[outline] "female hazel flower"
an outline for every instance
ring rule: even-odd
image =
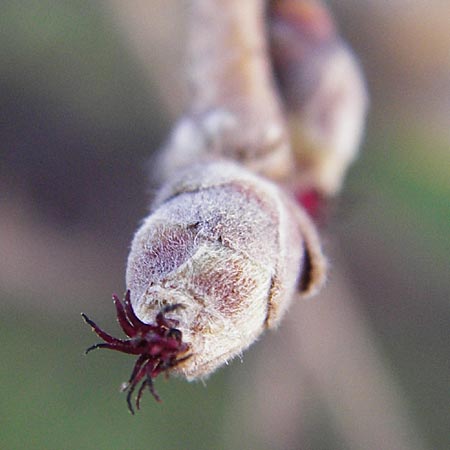
[[[84,316],[93,329],[106,342],[93,347],[105,347],[140,356],[128,384],[128,404],[132,412],[131,395],[138,383],[145,378],[138,395],[136,406],[146,385],[156,398],[152,381],[160,372],[175,373],[189,380],[203,379],[224,363],[239,355],[257,339],[265,329],[276,327],[296,294],[307,295],[314,293],[324,281],[325,263],[314,226],[305,212],[277,186],[232,162],[217,161],[193,165],[181,171],[162,187],[153,204],[150,213],[134,237],[128,259],[126,281],[129,291],[124,306],[115,298],[119,322],[130,339],[120,340],[113,338]]]

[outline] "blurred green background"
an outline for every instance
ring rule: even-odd
[[[117,329],[110,294],[123,292],[125,263],[131,236],[148,207],[146,168],[150,154],[162,143],[182,105],[178,100],[179,82],[183,75],[178,56],[182,49],[184,1],[130,1],[148,30],[134,43],[117,1],[46,0],[38,1],[2,1],[0,20],[0,256],[1,341],[0,352],[0,449],[230,449],[239,436],[229,436],[229,414],[233,414],[244,423],[248,417],[229,403],[239,377],[251,387],[253,360],[258,359],[258,344],[244,355],[244,363],[234,362],[211,377],[207,384],[157,380],[157,389],[165,401],[158,405],[145,395],[142,412],[133,417],[128,413],[119,384],[128,377],[133,358],[100,351],[85,357],[82,351],[97,340],[78,315],[82,310],[114,335]],[[382,7],[370,1],[331,2],[343,33],[354,48],[367,75],[372,104],[362,156],[354,166],[327,234],[338,244],[361,309],[423,448],[450,449],[450,263],[450,173],[450,4],[436,1],[384,2]],[[321,449],[351,448],[334,424],[318,401],[294,448]],[[239,449],[263,448],[257,439],[241,439]]]

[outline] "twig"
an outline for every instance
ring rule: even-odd
[[[294,167],[284,119],[275,87],[268,55],[265,27],[264,2],[259,0],[229,0],[225,2],[218,0],[196,0],[191,2],[187,65],[189,85],[189,106],[187,112],[174,131],[172,139],[164,149],[158,172],[168,179],[174,171],[195,161],[225,158],[240,162],[250,169],[271,179],[282,181],[288,177]]]

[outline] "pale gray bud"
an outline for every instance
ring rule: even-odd
[[[148,323],[154,322],[155,317],[164,305],[181,304],[180,308],[170,312],[170,317],[179,321],[177,327],[182,333],[183,341],[189,345],[191,357],[173,369],[188,379],[203,378],[227,361],[238,355],[257,339],[264,330],[277,325],[298,292],[306,294],[315,292],[324,280],[325,263],[314,226],[305,213],[278,187],[233,163],[221,161],[190,166],[171,179],[160,191],[152,206],[151,212],[135,235],[128,260],[126,277],[133,307],[140,319]]]

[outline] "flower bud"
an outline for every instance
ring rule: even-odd
[[[277,81],[286,106],[288,124],[297,171],[292,182],[297,193],[303,190],[317,190],[321,195],[330,196],[338,194],[347,170],[357,154],[363,131],[368,101],[363,75],[354,54],[339,35],[331,15],[320,0],[277,0],[270,3],[270,19],[271,55]]]
[[[154,202],[151,212],[135,235],[128,260],[126,279],[135,313],[144,323],[153,323],[161,310],[176,304],[177,308],[171,308],[169,315],[182,335],[183,343],[187,345],[190,357],[171,369],[190,380],[207,376],[218,367],[238,355],[257,339],[266,328],[272,328],[278,324],[298,290],[303,295],[314,293],[323,282],[325,265],[314,226],[305,213],[276,186],[233,163],[223,162],[197,164],[182,171],[163,187]]]

